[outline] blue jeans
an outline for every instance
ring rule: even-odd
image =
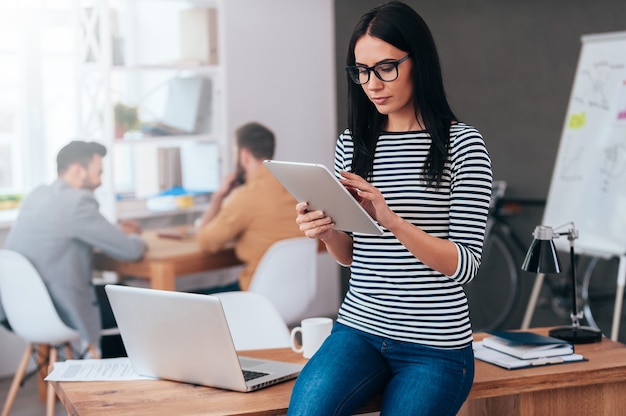
[[[306,365],[297,379],[292,393],[288,412],[288,416],[316,416],[351,415],[369,399],[382,392],[381,415],[429,415],[456,415],[470,391],[474,376],[474,358],[471,344],[462,349],[439,349],[413,343],[391,340],[359,331],[336,322],[331,334]]]

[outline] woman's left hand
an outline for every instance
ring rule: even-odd
[[[346,171],[342,171],[340,181],[348,190],[365,210],[382,226],[389,229],[391,228],[391,224],[399,218],[389,207],[380,191],[375,187],[358,175]]]

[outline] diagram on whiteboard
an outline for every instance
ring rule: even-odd
[[[583,174],[580,169],[582,158],[584,157],[583,152],[583,147],[579,146],[569,146],[564,149],[562,168],[559,173],[561,179],[565,181],[579,181],[583,179]],[[564,139],[568,141],[575,140],[571,136]]]
[[[614,33],[582,36],[582,46],[549,190],[543,222],[549,225],[558,225],[573,221],[579,229],[580,236],[578,242],[582,252],[618,254],[626,252],[626,31]],[[560,249],[567,249],[564,242]]]
[[[614,91],[616,81],[623,75],[624,65],[619,62],[611,62],[603,60],[594,63],[580,72],[580,83],[585,85],[577,91],[582,94],[575,96],[576,100],[584,103],[589,106],[599,108],[605,110],[609,110],[611,102],[612,91]]]
[[[612,185],[614,181],[622,176],[626,170],[626,146],[622,144],[616,144],[613,146],[607,147],[604,152],[605,160],[606,163],[600,168],[600,173],[602,176],[602,187],[604,191],[611,191]]]
[[[598,140],[606,126],[606,117],[609,117],[616,92],[615,85],[623,80],[624,64],[605,59],[596,59],[584,64],[577,75],[572,94],[569,111],[564,128],[564,134],[558,169],[556,173],[562,181],[579,182],[589,179],[590,175],[601,181],[599,168],[617,162],[603,159],[612,157],[611,151],[601,149],[605,144]],[[590,155],[595,155],[595,163],[590,163],[589,159]]]
[[[618,194],[622,192],[626,195],[626,153],[626,71],[624,71],[621,83],[617,84],[615,99],[613,105],[613,111],[609,118],[609,131],[607,135],[607,142],[604,148],[604,159],[600,171],[602,181],[602,185],[606,192],[614,192]]]

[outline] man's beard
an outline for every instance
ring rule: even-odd
[[[97,188],[99,186],[94,186],[94,185],[87,177],[83,182],[82,187],[80,188],[94,192]]]

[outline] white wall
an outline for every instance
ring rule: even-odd
[[[275,132],[277,139],[276,159],[316,162],[331,165],[333,160],[334,144],[337,137],[336,124],[336,105],[334,6],[332,0],[303,1],[299,0],[228,0],[223,2],[223,13],[220,20],[223,24],[221,31],[224,37],[224,53],[220,57],[225,60],[226,75],[227,119],[226,132],[231,134],[239,125],[255,120],[265,124]]]
[[[222,37],[222,51],[220,55],[225,67],[225,86],[227,106],[225,131],[232,136],[237,127],[250,121],[259,121],[275,131],[277,143],[275,159],[323,163],[332,167],[337,132],[334,7],[334,0],[224,0],[220,22],[224,25],[220,30]],[[320,255],[318,278],[322,280],[318,289],[321,293],[311,311],[312,315],[335,316],[340,300],[340,268],[329,255]],[[226,171],[230,170],[232,160],[225,160]]]

